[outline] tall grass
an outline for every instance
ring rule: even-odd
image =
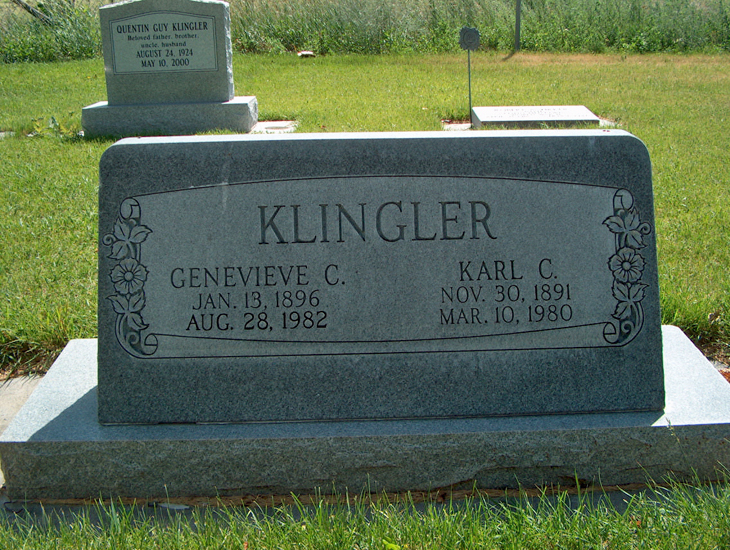
[[[507,49],[512,40],[514,9],[504,0],[286,0],[233,0],[232,5],[232,35],[235,48],[245,52],[290,51],[308,49],[321,54],[334,53],[359,53],[374,54],[412,51],[421,52],[446,52],[458,49],[458,31],[463,25],[483,26],[483,43],[486,47]]]
[[[231,0],[231,31],[234,48],[242,52],[262,53],[311,50],[320,54],[341,53],[377,54],[410,52],[441,53],[458,51],[458,30],[465,25],[480,29],[482,49],[510,50],[514,46],[515,0]],[[521,49],[532,51],[577,52],[665,52],[730,51],[730,0],[522,0]],[[76,59],[98,56],[101,50],[97,7],[104,0],[86,0],[82,3],[71,0],[34,1],[51,22],[47,24],[21,10],[6,7],[0,14],[0,59],[6,62]]]
[[[509,50],[514,44],[515,0],[231,0],[232,34],[236,48],[245,52],[276,52],[308,49],[320,53],[343,53],[450,52],[458,50],[458,30],[465,25],[476,27],[481,31],[483,48]],[[587,52],[619,51],[641,52],[719,50],[730,50],[730,2],[723,0],[523,0],[522,5],[521,49],[536,51]]]
[[[0,60],[6,63],[19,62],[47,62],[68,59],[81,59],[94,57],[101,54],[100,26],[96,8],[69,0],[47,0],[36,5],[43,18],[33,17],[26,13],[6,8],[0,23]]]
[[[644,53],[649,52],[684,52],[716,48],[724,50],[730,50],[730,4],[725,0],[620,0],[524,0],[525,10],[523,36],[523,49],[538,51],[579,51],[602,52],[608,50]]]

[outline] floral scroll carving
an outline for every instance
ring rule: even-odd
[[[111,303],[116,316],[115,333],[118,341],[125,351],[136,357],[145,357],[154,354],[157,349],[157,339],[152,333],[143,338],[143,331],[149,327],[144,321],[142,314],[146,301],[144,287],[148,274],[147,268],[140,263],[141,245],[152,231],[140,223],[141,209],[137,199],[127,198],[121,203],[119,215],[113,227],[113,231],[102,238],[102,243],[111,249],[108,257],[117,262],[108,274],[116,294],[106,297]]]
[[[608,259],[608,266],[613,276],[612,293],[617,302],[611,321],[604,326],[604,337],[607,342],[616,345],[623,345],[631,341],[641,330],[644,320],[643,308],[641,303],[645,296],[647,285],[641,282],[645,264],[644,257],[639,253],[646,245],[643,238],[652,232],[648,223],[642,222],[635,206],[633,197],[628,190],[622,189],[615,193],[613,201],[614,213],[603,222],[614,235],[616,252]]]

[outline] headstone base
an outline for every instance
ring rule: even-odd
[[[221,129],[242,133],[249,133],[258,120],[258,104],[255,96],[242,96],[223,102],[129,105],[110,105],[105,100],[82,108],[82,125],[85,137],[108,136],[173,135],[186,135]]]
[[[97,421],[96,376],[96,340],[74,340],[69,344],[0,439],[0,461],[11,500],[127,497],[227,496],[231,495],[329,492],[426,490],[463,483],[483,488],[526,487],[548,484],[570,486],[578,479],[606,485],[658,481],[671,472],[678,480],[719,479],[724,465],[730,467],[730,386],[677,327],[665,326],[663,332],[666,408],[664,413],[616,413],[435,420],[132,426],[100,426]]]

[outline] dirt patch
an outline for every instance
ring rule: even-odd
[[[515,489],[466,489],[462,487],[469,482],[430,491],[416,491],[400,493],[387,493],[323,495],[244,495],[213,497],[199,497],[152,499],[118,498],[113,503],[127,506],[172,507],[224,507],[239,506],[253,508],[262,508],[303,505],[307,506],[328,505],[353,505],[359,502],[374,504],[442,503],[483,497],[489,499],[534,497],[538,498],[545,495],[557,495],[563,493],[570,495],[591,493],[620,492],[633,492],[670,486],[666,484],[633,484],[606,486],[598,486],[580,483],[584,480],[565,479],[565,485]],[[82,499],[44,499],[36,501],[28,501],[23,504],[39,503],[44,505],[65,506],[88,506],[102,504],[109,507],[112,500]]]
[[[526,66],[533,66],[549,64],[558,65],[564,64],[595,65],[610,65],[620,63],[624,63],[632,65],[671,64],[677,66],[695,65],[700,57],[703,64],[727,64],[726,56],[701,54],[680,55],[672,54],[634,54],[606,53],[597,54],[583,53],[544,53],[520,52],[500,57],[501,61]],[[480,56],[475,56],[472,61],[481,60]]]
[[[49,350],[33,349],[17,355],[13,355],[8,364],[4,364],[0,365],[0,382],[13,378],[24,376],[41,376],[48,371],[62,350],[62,348]],[[3,350],[0,350],[3,354],[5,359],[10,355]]]
[[[710,361],[714,361],[723,365],[727,368],[730,368],[730,344],[716,341],[714,342],[709,342],[705,344],[701,343],[694,343]],[[730,380],[726,375],[726,379]]]

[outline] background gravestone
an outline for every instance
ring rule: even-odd
[[[488,107],[474,107],[471,111],[472,125],[477,128],[487,126],[500,126],[514,128],[539,128],[545,126],[574,126],[582,124],[600,124],[600,118],[590,111],[587,107],[580,105],[573,105],[569,106],[510,106]]]
[[[108,101],[86,107],[82,112],[82,123],[86,135],[185,134],[221,128],[247,133],[257,121],[258,111],[256,97],[234,97],[229,5],[225,2],[192,0],[137,0],[100,7],[100,15]]]

